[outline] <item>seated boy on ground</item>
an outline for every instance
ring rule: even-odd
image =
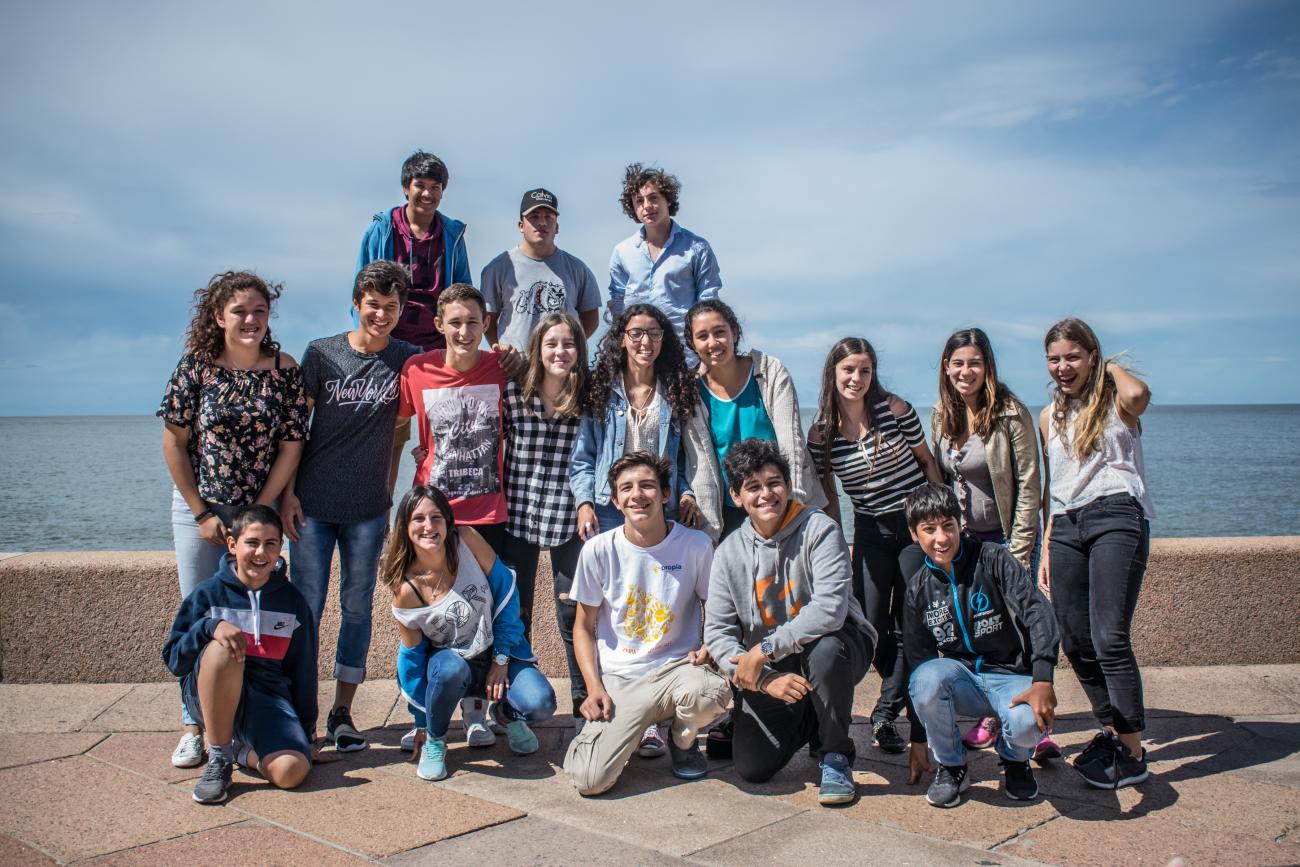
[[[299,591],[287,581],[284,561],[280,557],[283,529],[277,513],[266,505],[249,505],[238,510],[229,531],[227,552],[216,574],[204,581],[182,602],[161,655],[171,672],[181,678],[183,700],[194,717],[202,720],[209,744],[209,761],[192,794],[195,801],[206,805],[225,801],[234,763],[261,775],[278,788],[294,788],[303,782],[316,755],[314,743],[317,720],[317,646],[310,609]]]
[[[732,751],[737,773],[750,782],[765,782],[787,764],[797,750],[808,743],[821,761],[820,803],[827,805],[851,803],[856,793],[851,771],[856,749],[850,731],[854,688],[865,674],[873,657],[876,636],[852,592],[852,563],[839,526],[825,514],[791,498],[789,464],[775,443],[749,438],[731,447],[723,462],[732,497],[747,512],[747,520],[721,543],[715,554],[706,609],[705,638],[710,651],[737,690]]]
[[[926,554],[924,567],[908,579],[904,608],[904,651],[909,673],[909,694],[920,725],[914,725],[909,777],[913,783],[931,768],[923,740],[928,736],[930,750],[939,766],[925,797],[935,807],[954,807],[970,784],[958,717],[997,717],[1001,724],[996,749],[1004,769],[1004,792],[1013,800],[1033,800],[1039,792],[1028,760],[1039,740],[1053,722],[1056,704],[1053,682],[1059,642],[1055,616],[1030,574],[1002,545],[984,542],[960,534],[960,505],[950,487],[928,482],[912,491],[905,501],[906,519],[912,536]]]
[[[573,637],[575,654],[589,694],[580,709],[587,722],[570,744],[563,767],[582,796],[601,794],[614,785],[648,725],[670,719],[669,748],[674,776],[690,781],[707,775],[707,761],[697,745],[697,732],[725,710],[728,692],[725,681],[708,666],[711,656],[700,640],[701,604],[706,597],[713,546],[707,534],[664,519],[664,508],[671,493],[668,460],[645,452],[633,452],[614,461],[608,475],[615,505],[624,514],[625,524],[589,539],[582,549],[569,597],[578,603]]]

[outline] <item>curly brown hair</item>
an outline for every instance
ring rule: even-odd
[[[675,217],[678,212],[681,185],[677,177],[655,167],[646,167],[639,163],[634,163],[626,166],[623,188],[619,201],[626,216],[636,222],[640,222],[636,216],[635,199],[638,192],[647,184],[655,187],[667,199],[669,215]]]
[[[627,364],[627,353],[624,343],[624,333],[630,320],[638,316],[653,317],[663,332],[663,338],[659,354],[654,363],[656,384],[662,388],[674,415],[684,425],[693,417],[698,393],[695,377],[686,363],[681,342],[667,316],[654,305],[639,303],[628,307],[613,322],[599,344],[595,363],[588,379],[583,402],[584,412],[593,417],[604,417],[615,382],[620,378]]]
[[[205,361],[216,361],[225,347],[225,335],[216,318],[235,295],[245,291],[257,292],[271,309],[282,293],[283,284],[267,281],[250,271],[228,271],[213,276],[207,285],[195,291],[192,318],[187,330],[185,351]],[[278,353],[282,346],[273,339],[269,323],[259,347],[263,356],[269,357]]]

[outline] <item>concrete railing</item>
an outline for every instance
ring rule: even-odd
[[[0,680],[7,682],[144,682],[170,679],[159,654],[180,599],[172,552],[23,553],[0,561]],[[1139,662],[1151,665],[1300,663],[1300,537],[1155,539],[1136,618],[1134,637]],[[537,580],[533,643],[546,674],[560,676],[567,674],[553,610],[549,564],[544,556]],[[397,636],[387,591],[377,587],[368,674],[373,677],[392,677]],[[336,595],[331,592],[321,630],[321,673],[329,676],[338,624]]]

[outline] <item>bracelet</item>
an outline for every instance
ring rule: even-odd
[[[215,513],[210,507],[201,513],[195,516],[194,520],[196,524],[202,524],[208,517],[216,515]]]

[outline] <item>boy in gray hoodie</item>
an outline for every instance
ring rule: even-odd
[[[775,443],[751,438],[731,447],[723,462],[733,498],[747,512],[747,521],[723,542],[714,554],[705,617],[705,641],[713,658],[735,687],[733,758],[738,774],[753,783],[768,780],[806,743],[821,759],[820,804],[849,804],[856,794],[851,769],[856,750],[849,733],[854,687],[864,677],[873,655],[876,635],[852,593],[852,563],[839,526],[823,513],[790,497],[790,465]]]

